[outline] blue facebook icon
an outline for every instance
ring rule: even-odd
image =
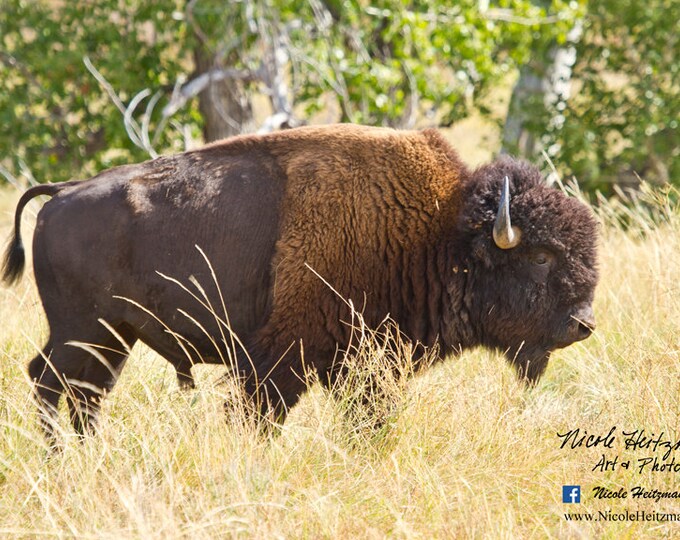
[[[581,490],[580,486],[570,485],[563,485],[563,503],[580,503],[581,494]]]

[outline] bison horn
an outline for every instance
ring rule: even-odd
[[[509,179],[505,175],[499,207],[494,226],[493,233],[494,240],[497,246],[502,249],[510,249],[515,247],[520,243],[521,237],[521,230],[511,224],[510,212],[509,207],[510,202],[509,185]]]

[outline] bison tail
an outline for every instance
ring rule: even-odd
[[[19,280],[23,272],[25,264],[25,252],[19,229],[15,229],[14,234],[7,246],[4,259],[2,279],[8,285],[12,285]]]
[[[6,284],[11,285],[19,280],[23,272],[25,265],[25,251],[21,236],[21,216],[24,208],[31,199],[39,195],[47,195],[52,196],[68,185],[64,184],[47,184],[36,186],[26,191],[19,200],[15,213],[15,221],[13,234],[9,242],[5,253],[2,274],[2,279]]]

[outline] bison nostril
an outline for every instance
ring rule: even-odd
[[[578,322],[578,339],[582,340],[588,338],[592,333],[594,329],[594,325],[583,323],[585,322]]]
[[[571,326],[573,334],[572,334],[575,340],[582,340],[587,338],[592,334],[595,329],[595,317],[591,305],[582,305],[572,313],[571,318],[576,324]]]

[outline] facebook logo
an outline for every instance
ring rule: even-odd
[[[563,503],[580,503],[581,494],[581,490],[580,486],[568,485],[563,485]]]

